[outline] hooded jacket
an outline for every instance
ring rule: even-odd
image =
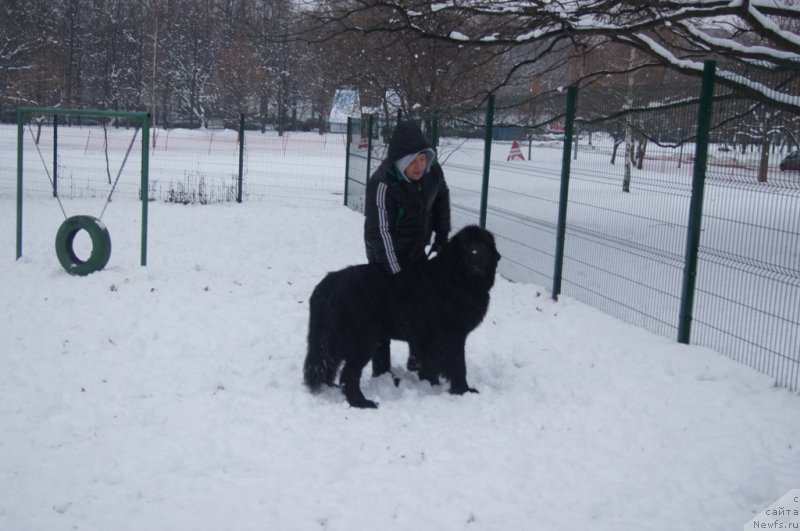
[[[413,121],[406,121],[397,126],[389,142],[387,157],[370,177],[366,187],[364,235],[368,262],[381,264],[387,272],[393,274],[399,272],[405,264],[425,258],[425,246],[430,243],[431,234],[436,232],[436,242],[445,242],[451,229],[449,192],[441,167],[435,160],[435,153],[419,128]],[[396,164],[399,159],[423,151],[429,151],[428,165],[422,178],[415,182],[408,180]]]

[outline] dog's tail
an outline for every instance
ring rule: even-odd
[[[330,343],[330,332],[325,330],[327,324],[323,318],[323,312],[328,302],[327,297],[323,296],[325,280],[313,292],[309,302],[310,309],[307,354],[304,364],[304,381],[311,391],[318,391],[323,384],[333,385],[340,362],[332,351]]]

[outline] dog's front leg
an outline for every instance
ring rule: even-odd
[[[450,381],[450,388],[449,393],[462,395],[467,392],[478,393],[478,390],[469,386],[466,379],[465,346],[466,336],[462,339],[460,338],[446,346],[445,354],[446,358],[445,374]]]

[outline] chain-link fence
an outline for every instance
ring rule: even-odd
[[[468,118],[440,120],[438,154],[450,189],[454,230],[469,223],[482,223],[495,234],[501,254],[500,273],[514,281],[536,283],[586,303],[613,316],[672,339],[705,345],[774,377],[776,384],[798,390],[800,371],[800,166],[790,166],[800,118],[796,110],[768,109],[761,104],[729,95],[701,100],[701,79],[674,79],[649,96],[669,94],[689,102],[654,110],[624,91],[614,96],[596,89],[578,91],[573,121],[563,123],[568,114],[566,95],[547,103],[563,111],[537,128],[511,127],[496,123],[491,106]],[[381,162],[372,144],[362,141],[363,124],[354,124],[348,160],[348,205],[362,211],[368,161],[373,169]],[[699,136],[702,116],[708,117],[709,137]],[[383,146],[382,135],[373,134],[372,142]],[[800,90],[794,90],[795,109],[800,102]],[[563,234],[563,255],[559,250],[559,234]],[[713,86],[713,74],[705,81]]]

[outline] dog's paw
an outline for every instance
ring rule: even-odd
[[[365,398],[360,400],[349,401],[350,406],[355,408],[368,409],[377,409],[379,405],[375,402]]]
[[[471,393],[480,393],[477,389],[470,387],[466,384],[461,386],[451,386],[450,391],[449,389],[450,394],[462,395],[468,392]]]

